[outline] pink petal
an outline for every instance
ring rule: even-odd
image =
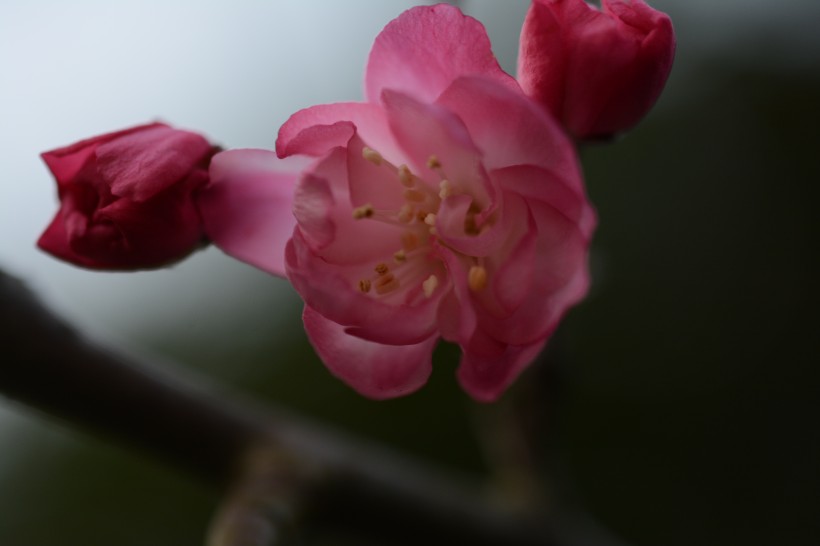
[[[373,275],[373,268],[377,261],[348,264],[338,264],[330,262],[322,255],[314,252],[298,228],[286,248],[287,277],[308,305],[322,315],[336,323],[351,327],[357,336],[379,343],[402,345],[419,343],[434,334],[436,330],[436,313],[442,290],[430,298],[411,305],[388,298],[381,299],[361,292],[359,288],[359,280]],[[349,242],[347,246],[365,246],[355,239]]]
[[[37,242],[38,247],[51,255],[68,263],[74,264],[93,269],[105,269],[107,265],[78,254],[72,249],[69,243],[69,235],[66,226],[66,208],[62,207],[57,213]]]
[[[423,103],[407,95],[386,90],[382,95],[390,126],[396,140],[409,157],[409,165],[419,177],[435,183],[433,187],[437,194],[442,171],[453,185],[456,193],[465,191],[474,196],[483,208],[491,206],[492,190],[486,186],[487,180],[481,164],[481,152],[473,142],[467,129],[458,117],[446,109],[436,105]],[[430,156],[436,156],[442,165],[440,173],[433,171],[426,165]]]
[[[496,400],[528,365],[536,358],[546,343],[546,338],[524,346],[516,346],[501,343],[482,333],[477,333],[467,346],[462,346],[463,354],[457,374],[460,384],[475,399],[482,402],[491,402]]]
[[[388,164],[375,165],[363,157],[363,150],[365,143],[358,134],[350,139],[347,148],[347,159],[350,203],[355,207],[370,204],[376,209],[393,210],[398,211],[404,203],[403,190],[398,174]]]
[[[213,157],[210,168],[210,184],[199,193],[197,202],[207,235],[222,250],[233,257],[279,276],[285,276],[284,249],[296,223],[292,212],[293,194],[296,176],[288,162],[279,160],[274,153],[266,150],[243,149],[222,152]]]
[[[337,103],[313,106],[299,111],[291,116],[280,129],[276,144],[276,150],[279,157],[301,154],[313,156],[323,155],[333,147],[346,145],[355,130],[370,146],[389,158],[394,156],[396,148],[388,127],[383,109],[374,104],[364,103]]]
[[[446,340],[462,344],[471,338],[478,324],[474,303],[468,284],[468,272],[469,268],[464,257],[457,254],[447,247],[441,246],[437,249],[439,256],[444,260],[452,288],[442,300],[438,310],[437,320],[439,331]]]
[[[137,202],[145,201],[165,189],[185,178],[189,172],[212,152],[212,145],[204,138],[198,134],[162,126],[159,126],[129,133],[102,144],[96,149],[97,161],[97,169],[103,180],[107,182],[113,194]]]
[[[68,146],[44,152],[41,156],[53,174],[59,185],[64,185],[73,180],[86,163],[94,154],[96,150],[100,145],[125,135],[149,129],[168,126],[161,123],[151,123],[97,136],[74,143]]]
[[[535,201],[527,204],[532,213],[538,235],[532,265],[532,281],[527,295],[513,313],[506,316],[484,313],[479,316],[481,330],[491,333],[499,341],[514,345],[527,345],[545,337],[553,330],[566,312],[585,295],[589,282],[587,259],[589,241],[580,231],[577,226],[556,210],[548,205]]]
[[[528,10],[522,28],[519,45],[517,79],[525,93],[543,105],[556,117],[560,116],[564,99],[564,76],[567,58],[566,51],[568,45],[561,28],[561,23],[548,5],[539,1],[533,1]]]
[[[537,232],[535,226],[535,222],[529,214],[529,228],[518,241],[503,261],[497,265],[492,280],[493,295],[508,314],[517,310],[531,293],[532,288],[536,257]]]
[[[412,393],[425,384],[431,372],[431,363],[432,353],[437,341],[437,336],[431,336],[417,344],[405,345],[386,345],[364,340],[346,333],[344,327],[327,319],[310,307],[305,305],[303,317],[306,332],[317,353],[332,373],[362,395],[377,400],[399,397]]]
[[[503,168],[493,171],[490,176],[503,190],[512,192],[524,198],[528,201],[539,201],[549,205],[565,216],[569,220],[577,224],[580,231],[587,239],[591,238],[597,222],[595,212],[585,195],[580,191],[573,189],[564,179],[553,172],[542,168],[526,165]]]
[[[485,75],[513,88],[518,86],[514,80],[501,69],[491,49],[490,41],[482,24],[476,20],[461,13],[457,8],[443,4],[433,6],[421,6],[410,9],[389,23],[377,37],[370,54],[365,77],[366,98],[373,103],[379,102],[384,89],[391,89],[412,95],[419,100],[431,102],[454,80],[462,75],[477,74]]]
[[[449,196],[441,202],[437,217],[436,225],[440,238],[451,248],[463,254],[475,257],[485,257],[495,251],[504,241],[506,234],[504,229],[499,226],[493,226],[480,232],[476,235],[465,233],[465,222],[468,211],[473,201],[472,196],[465,194]]]
[[[563,181],[580,192],[583,186],[574,146],[564,132],[551,116],[519,91],[513,91],[487,78],[467,77],[455,81],[442,95],[437,102],[456,114],[462,120],[474,142],[482,150],[484,166],[489,170],[517,165],[534,165],[560,174]]]

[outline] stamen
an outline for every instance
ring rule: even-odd
[[[407,257],[405,251],[402,249],[396,252],[395,252],[393,256],[395,261],[398,263],[402,263],[406,261]]]
[[[404,198],[409,202],[413,202],[420,203],[425,201],[426,197],[424,193],[418,190],[414,189],[406,189],[404,192]]]
[[[389,273],[383,276],[382,276],[376,281],[375,288],[377,294],[382,295],[392,291],[399,287],[399,281],[391,274]]]
[[[404,233],[401,237],[402,245],[405,251],[411,251],[417,248],[419,244],[419,240],[418,236],[414,233],[409,231]]]
[[[444,199],[452,195],[453,191],[452,187],[448,179],[442,179],[439,185],[440,190],[439,193],[439,198]]]
[[[423,292],[424,290],[425,297],[430,298],[434,292],[438,285],[438,278],[434,275],[430,275],[422,284]]]
[[[372,285],[371,280],[367,279],[363,279],[359,281],[359,287],[360,291],[364,293],[368,293],[370,290]]]
[[[434,227],[436,222],[436,215],[433,213],[428,213],[424,218],[424,223],[428,225],[429,226]]]
[[[389,268],[387,264],[383,263],[379,263],[374,269],[375,272],[380,276],[384,276],[388,274],[389,270]]]
[[[427,164],[428,168],[433,169],[433,170],[441,168],[442,164],[441,163],[436,155],[432,155],[427,159]]]
[[[402,206],[396,218],[401,222],[406,223],[410,223],[415,216],[415,212],[412,206],[408,202]]]
[[[487,281],[487,271],[483,266],[477,265],[473,265],[468,272],[468,285],[471,290],[475,292],[481,291],[486,287]]]
[[[414,186],[414,176],[408,167],[404,164],[399,166],[398,171],[399,180],[404,186],[409,188]]]
[[[372,163],[377,166],[379,166],[382,164],[383,158],[380,153],[368,147],[364,147],[362,150],[362,155],[364,159]]]
[[[371,204],[367,204],[361,206],[354,209],[352,213],[354,219],[361,219],[368,218],[372,217],[375,211]]]

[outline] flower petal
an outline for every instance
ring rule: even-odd
[[[40,155],[60,186],[67,184],[75,178],[100,145],[128,134],[158,127],[169,127],[161,123],[151,123],[97,136],[77,142],[67,146],[45,152]]]
[[[273,152],[253,149],[242,149],[222,152],[213,157],[210,168],[211,183],[200,192],[197,203],[209,238],[222,250],[233,257],[279,276],[285,276],[284,250],[296,222],[292,212],[293,194],[297,176],[288,162],[279,160]]]
[[[314,106],[296,112],[280,128],[276,144],[276,150],[279,157],[301,154],[312,156],[322,156],[333,147],[346,145],[355,130],[371,147],[376,148],[386,157],[391,158],[396,155],[396,147],[388,127],[383,109],[372,103],[332,103]]]
[[[340,379],[364,396],[375,399],[387,399],[410,394],[425,384],[431,372],[432,366],[432,353],[437,341],[437,336],[433,335],[417,344],[403,345],[386,345],[365,340],[346,333],[344,326],[327,319],[309,306],[305,306],[303,320],[307,334],[316,351],[333,375]]]
[[[546,338],[527,345],[517,346],[501,343],[484,334],[479,332],[473,338],[468,345],[462,347],[463,355],[457,374],[458,379],[463,388],[475,399],[482,402],[491,402],[496,400],[528,365],[535,359],[546,343]]]
[[[436,330],[436,310],[442,295],[438,293],[432,297],[410,305],[400,301],[378,298],[360,291],[359,280],[373,274],[373,265],[378,262],[344,265],[330,262],[311,248],[298,228],[286,248],[286,259],[287,275],[296,290],[303,298],[306,304],[328,319],[345,326],[349,326],[356,336],[380,343],[401,345],[418,343],[430,337]],[[359,240],[352,240],[347,246],[357,245]]]
[[[571,188],[562,177],[551,171],[538,167],[527,165],[519,165],[493,171],[490,175],[500,188],[506,191],[512,192],[522,197],[527,201],[539,201],[549,205],[575,223],[581,232],[587,239],[591,237],[597,222],[595,212],[585,195]]]
[[[375,40],[368,62],[365,80],[366,98],[373,103],[380,102],[383,89],[391,89],[410,94],[419,100],[431,102],[454,80],[460,76],[472,74],[483,74],[511,87],[518,87],[514,80],[501,69],[491,49],[491,45],[485,29],[479,21],[462,13],[457,8],[443,4],[433,6],[421,6],[410,9],[389,23]]]
[[[561,128],[550,115],[519,91],[511,90],[489,79],[480,77],[465,77],[457,80],[444,92],[437,102],[456,114],[462,120],[474,142],[482,150],[484,166],[489,170],[516,165],[534,165],[560,174],[563,181],[577,191],[581,191],[583,186],[574,146]]]
[[[127,198],[138,203],[146,200],[181,180],[213,151],[211,144],[199,134],[163,126],[158,126],[126,134],[118,138],[100,145],[96,151],[98,172],[107,183],[114,195]]]

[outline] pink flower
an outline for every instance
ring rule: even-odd
[[[61,206],[56,215],[37,243],[40,248],[65,261],[91,269],[126,270],[158,267],[182,258],[203,242],[204,231],[192,194],[207,182],[209,160],[217,150],[199,134],[171,128],[159,122],[94,137],[41,155],[56,179]]]
[[[605,138],[628,129],[638,123],[659,97],[671,69],[675,47],[675,38],[671,22],[667,15],[651,8],[642,0],[603,0],[601,11],[582,0],[533,0],[522,28],[518,66],[518,80],[527,94],[544,105],[578,139]]]
[[[388,24],[373,44],[366,75],[367,102],[320,105],[297,112],[281,128],[276,146],[279,157],[300,156],[308,160],[300,175],[288,174],[288,165],[264,150],[236,150],[216,155],[211,168],[212,184],[202,195],[201,205],[209,236],[228,253],[289,279],[305,301],[303,320],[310,340],[330,371],[364,395],[379,399],[409,394],[425,383],[431,370],[431,354],[439,338],[458,344],[464,352],[457,376],[465,389],[478,400],[494,400],[538,354],[566,311],[583,296],[588,286],[587,250],[595,219],[585,195],[573,145],[549,115],[522,92],[515,81],[498,67],[482,24],[449,5],[413,8]]]

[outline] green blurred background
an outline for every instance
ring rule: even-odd
[[[35,158],[38,151],[142,119],[116,118],[128,105],[80,85],[84,107],[49,133],[53,102],[67,100],[56,90],[31,83],[38,65],[56,46],[39,48],[10,31],[13,25],[42,30],[35,40],[49,40],[47,29],[71,25],[45,1],[37,12],[13,2],[0,9],[0,60],[10,64],[12,52],[33,56],[12,66],[1,102],[5,120],[13,109],[31,109],[31,121],[0,128],[13,180],[2,182],[3,217],[22,229],[3,229],[0,265],[32,282],[54,306],[104,340],[151,350],[253,397],[282,405],[454,470],[482,476],[491,464],[485,444],[502,441],[491,426],[493,411],[530,411],[542,447],[550,498],[566,511],[585,509],[605,532],[634,546],[816,544],[820,536],[820,463],[817,290],[820,117],[820,41],[813,28],[820,19],[815,1],[679,2],[658,0],[652,4],[673,16],[679,40],[677,62],[664,97],[644,123],[617,143],[582,149],[589,192],[601,218],[593,249],[594,287],[588,299],[568,316],[544,362],[524,375],[500,405],[479,408],[457,389],[453,376],[456,352],[441,348],[430,384],[417,394],[388,403],[363,400],[330,376],[313,354],[301,329],[299,300],[286,285],[209,250],[166,273],[115,276],[76,271],[28,249],[54,206],[49,179]],[[199,545],[217,499],[215,491],[148,458],[66,428],[3,400],[0,409],[0,545],[18,546]],[[328,37],[315,29],[305,71],[283,72],[279,53],[265,49],[264,24],[241,26],[257,10],[277,11],[249,1],[233,9],[233,32],[246,36],[241,43],[219,42],[224,58],[197,50],[211,38],[201,24],[163,82],[170,88],[188,81],[179,66],[203,54],[214,64],[190,74],[202,91],[191,106],[150,79],[150,66],[143,75],[138,113],[202,128],[231,145],[269,145],[284,115],[310,103],[357,98],[365,52],[379,28],[410,3],[317,3],[330,21],[346,15],[357,30],[348,43],[349,73],[338,89],[328,87],[318,66],[337,63],[326,50],[351,33],[340,30]],[[517,34],[527,2],[467,1],[461,5],[488,25],[499,59],[514,71]],[[71,12],[82,29],[86,15],[112,33],[124,21],[121,12],[87,1]],[[204,85],[221,70],[237,70],[234,53],[248,73],[230,72],[231,81]],[[320,14],[288,8],[297,26]],[[282,88],[282,104],[255,120],[253,112],[276,100]],[[69,54],[58,60],[70,73],[83,63]],[[20,197],[19,185],[38,185],[40,192]],[[171,22],[159,35],[187,32]],[[19,199],[39,200],[20,213]],[[139,306],[125,294],[133,289],[141,295]],[[177,18],[192,4],[179,1]],[[305,85],[305,93],[284,90]]]

